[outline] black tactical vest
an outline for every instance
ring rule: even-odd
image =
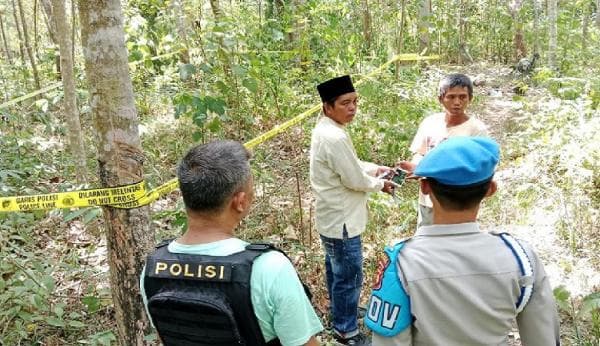
[[[278,338],[266,344],[252,307],[250,288],[250,279],[253,262],[259,255],[274,248],[269,244],[249,244],[244,251],[227,256],[214,256],[179,254],[170,253],[167,248],[169,241],[159,244],[156,251],[147,257],[144,287],[148,301],[148,309],[154,324],[162,341],[165,346],[238,345],[258,346],[265,345],[280,345]]]

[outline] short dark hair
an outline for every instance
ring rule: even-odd
[[[251,176],[249,161],[251,154],[240,142],[228,140],[220,140],[196,146],[190,149],[180,162],[177,172],[179,186],[186,208],[193,211],[210,212],[220,211],[225,207],[225,203],[232,195],[240,190],[247,183]]]
[[[481,202],[485,196],[490,186],[492,180],[490,179],[482,183],[466,186],[455,186],[443,184],[432,178],[427,178],[433,194],[443,208],[447,210],[458,211],[463,211],[473,208]]]
[[[438,97],[444,97],[446,93],[450,88],[457,87],[466,87],[468,90],[469,99],[472,99],[473,95],[473,84],[471,80],[467,75],[461,74],[456,73],[454,74],[450,74],[446,76],[441,80],[439,84]]]
[[[339,96],[336,96],[323,102],[325,104],[327,104],[332,107],[335,107],[335,104],[336,100],[342,95],[337,95]]]

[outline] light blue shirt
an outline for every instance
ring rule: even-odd
[[[269,251],[259,256],[254,262],[251,275],[251,299],[255,315],[262,333],[267,342],[278,337],[282,345],[303,345],[314,335],[324,329],[304,291],[293,265],[284,255],[276,251]],[[169,252],[174,253],[216,256],[227,256],[244,250],[248,243],[237,238],[230,238],[223,240],[205,244],[187,245],[181,244],[174,241],[168,245]],[[147,310],[147,300],[144,288],[144,269],[140,278],[140,287],[143,300]]]

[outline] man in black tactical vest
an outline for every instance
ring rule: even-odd
[[[253,181],[249,162],[250,154],[241,143],[233,141],[217,141],[194,147],[185,155],[178,168],[179,185],[186,209],[188,223],[186,232],[174,241],[161,243],[148,258],[140,280],[142,295],[150,318],[164,345],[318,345],[314,335],[323,328],[290,261],[281,252],[275,251],[267,244],[249,244],[234,237],[234,229],[248,213],[253,199]]]

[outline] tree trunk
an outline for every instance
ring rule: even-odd
[[[52,0],[41,0],[43,10],[44,14],[44,18],[48,33],[50,39],[55,46],[58,46],[57,33],[57,29],[53,19],[52,8],[50,1]],[[60,67],[60,55],[55,48],[55,62],[57,78],[60,79],[61,68]],[[71,59],[74,61],[74,58]]]
[[[229,55],[227,53],[227,49],[224,43],[222,36],[219,36],[219,43],[218,56],[223,66],[224,73],[229,83],[233,86],[234,84],[232,73],[232,65],[230,61]],[[225,20],[223,12],[219,5],[218,0],[210,0],[211,9],[215,18],[215,25],[218,26],[223,25]]]
[[[549,66],[553,69],[557,69],[557,62],[556,58],[557,50],[557,0],[548,0],[548,10],[549,32],[549,41],[548,58],[548,62]]]
[[[18,3],[19,10],[23,32],[24,41],[28,57],[31,65],[36,87],[38,89],[42,88],[41,87],[39,76],[35,59],[32,48],[30,44],[27,29],[27,24],[25,18],[22,4],[22,0],[17,0],[17,5]]]
[[[405,7],[406,0],[401,0],[400,7],[400,12],[401,16],[397,31],[398,32],[396,40],[396,54],[401,54],[403,50],[404,40],[405,13]],[[395,61],[395,77],[397,81],[399,77],[400,61]]]
[[[174,0],[172,3],[172,7],[174,14],[176,18],[176,24],[178,35],[182,42],[184,48],[180,55],[181,62],[188,64],[190,62],[189,49],[189,45],[187,33],[187,29],[185,11],[183,7],[184,5],[181,0]]]
[[[210,0],[210,5],[214,15],[217,22],[219,22],[221,21],[223,17],[223,13],[219,5],[219,4],[218,0]]]
[[[372,20],[368,0],[361,0],[363,9],[362,19],[363,31],[363,37],[365,44],[365,48],[367,51],[370,50],[372,42],[372,31],[371,24]]]
[[[514,29],[514,37],[513,41],[514,45],[514,54],[513,58],[517,61],[527,55],[526,46],[525,48],[523,29],[523,24],[521,19],[520,12],[522,5],[522,0],[513,0],[508,5],[509,12],[512,18]]]
[[[591,5],[589,5],[589,7],[583,9],[582,14],[583,18],[582,19],[582,43],[581,41],[582,46],[582,50],[585,52],[587,49],[588,30],[589,24],[589,17],[591,14],[591,10],[589,13],[587,9],[591,9]]]
[[[459,26],[460,30],[459,37],[459,48],[461,60],[461,63],[467,61],[472,64],[474,61],[469,52],[467,44],[468,40],[468,23],[467,18],[468,14],[467,12],[468,6],[467,4],[468,0],[460,0],[460,11],[459,22],[460,20]]]
[[[86,158],[82,132],[76,98],[76,93],[71,50],[71,43],[69,37],[70,33],[65,12],[65,0],[52,0],[52,6],[53,18],[58,36],[60,53],[61,75],[64,91],[64,114],[67,122],[68,130],[69,146],[75,162],[76,181],[83,184],[86,180]]]
[[[138,131],[138,118],[134,100],[133,89],[128,69],[128,54],[125,44],[121,5],[119,0],[80,0],[78,4],[85,67],[91,98],[91,106],[97,132],[99,175],[103,187],[110,187],[138,182],[143,179],[143,163],[144,159]],[[150,229],[148,207],[132,209],[117,209],[104,206],[103,211],[107,231],[108,257],[110,272],[110,281],[119,337],[122,345],[143,345],[144,334],[149,332],[149,323],[141,300],[138,281],[145,257],[153,245],[153,234]]]
[[[303,35],[305,29],[305,25],[301,18],[303,17],[302,10],[304,4],[304,0],[292,0],[291,5],[292,6],[293,20],[292,30],[289,35],[289,45],[290,49],[298,49],[298,52],[293,59],[297,67],[301,67],[306,66],[301,63],[306,60],[307,54],[305,41],[301,39]]]
[[[38,0],[34,0],[33,10],[34,22],[33,21],[34,27],[34,47],[33,49],[36,55],[36,57],[39,61],[38,44]]]
[[[418,32],[419,34],[419,51],[422,52],[429,50],[430,46],[430,35],[429,35],[431,11],[431,0],[421,0],[419,8]]]
[[[8,44],[5,31],[3,17],[4,12],[0,12],[0,25],[1,33],[3,44],[4,51],[7,58],[8,63],[12,66],[12,57]]]
[[[600,30],[600,0],[597,0],[596,7],[596,25]]]
[[[274,18],[281,19],[283,15],[285,4],[284,5],[284,0],[268,0],[267,13],[267,18]]]
[[[11,0],[11,2],[13,10],[13,15],[15,22],[15,28],[16,28],[19,39],[19,48],[21,60],[24,66],[26,63],[25,56],[24,41],[17,13],[17,8],[15,4],[15,0]]]
[[[47,28],[48,34],[53,44],[58,44],[58,41],[56,37],[57,36],[56,32],[57,30],[54,22],[52,19],[52,8],[50,0],[41,0],[43,10],[44,10],[45,17],[45,21]]]
[[[533,24],[533,31],[534,37],[540,37],[539,23],[540,21],[540,0],[532,0],[533,2],[534,13]],[[536,53],[540,54],[541,50],[540,44],[541,40],[540,39],[536,39],[535,41],[534,39],[534,53]]]
[[[77,17],[76,4],[76,0],[71,0],[71,58],[74,63],[75,59],[75,51],[76,43],[75,45],[76,37]]]

